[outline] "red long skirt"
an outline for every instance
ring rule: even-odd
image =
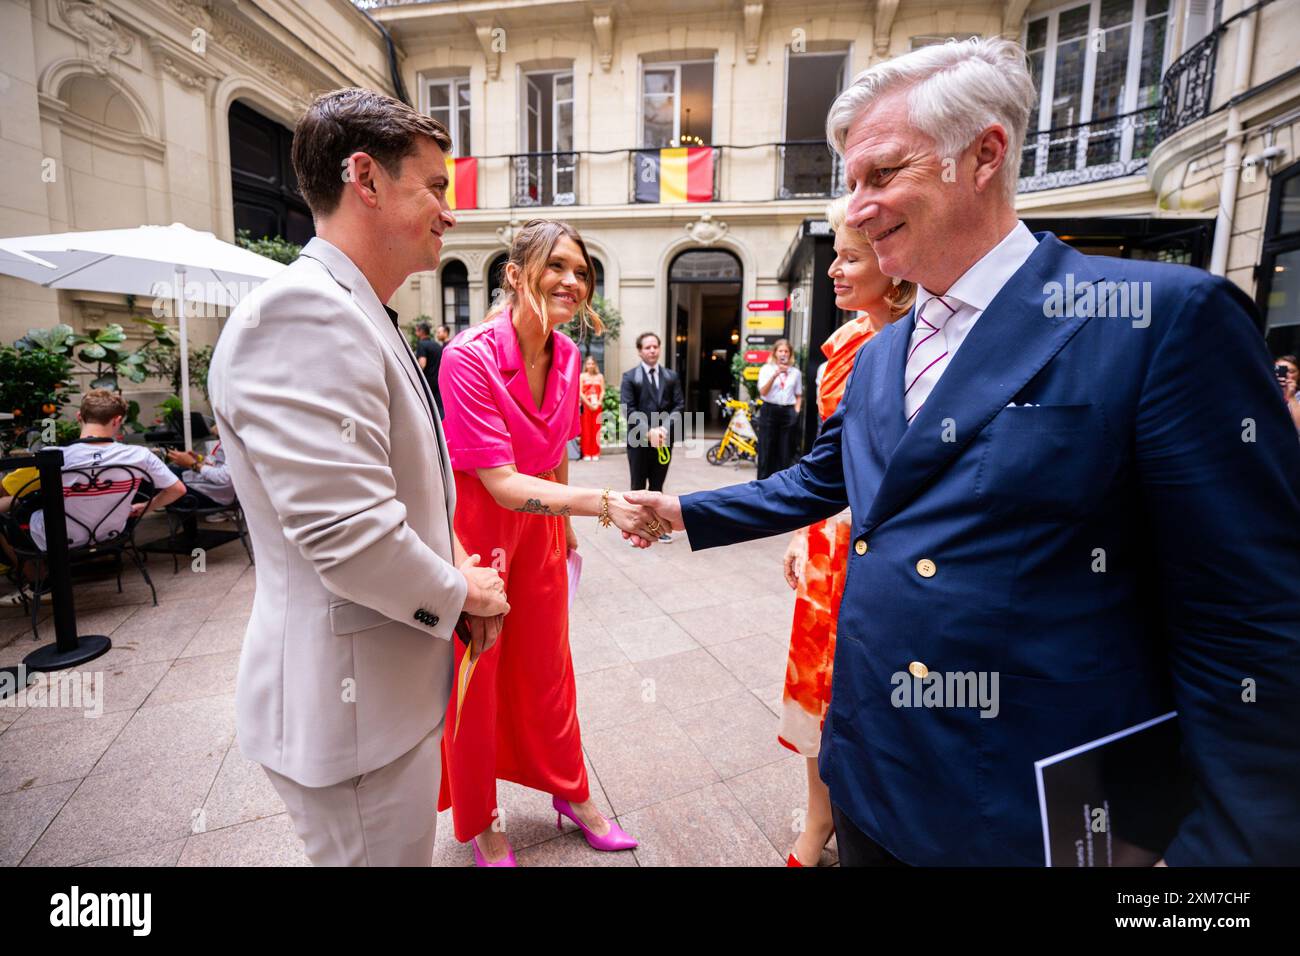
[[[602,410],[593,410],[584,404],[581,415],[581,453],[583,457],[599,457],[601,452],[600,438]]]
[[[496,779],[508,780],[576,802],[587,801],[589,793],[576,710],[576,691],[568,638],[568,593],[567,554],[563,518],[516,513],[499,506],[474,474],[456,471],[457,498],[454,527],[467,553],[480,555],[482,565],[496,567],[503,577],[511,608],[496,644],[477,659],[461,705],[458,685],[454,687],[447,713],[442,744],[443,768],[438,810],[452,808],[456,838],[465,843],[497,821]],[[458,675],[466,649],[455,639],[455,660]]]

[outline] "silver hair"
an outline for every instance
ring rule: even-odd
[[[940,156],[955,157],[991,125],[1002,125],[1008,136],[1008,150],[1000,173],[1007,200],[1014,202],[1022,149],[1030,116],[1038,98],[1022,46],[1014,41],[995,37],[927,46],[866,69],[834,100],[827,118],[827,140],[842,157],[850,127],[872,103],[889,93],[907,89],[910,123],[937,143]]]
[[[846,224],[849,196],[846,194],[838,197],[828,204],[826,211],[826,217],[832,231],[837,233]]]

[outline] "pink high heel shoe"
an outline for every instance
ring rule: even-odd
[[[474,865],[477,867],[518,867],[517,860],[512,848],[507,843],[508,849],[507,856],[500,860],[489,862],[479,849],[476,838],[472,839],[474,854]]]
[[[638,841],[624,832],[619,825],[612,820],[608,821],[610,829],[605,835],[595,834],[575,815],[569,802],[553,796],[553,807],[557,812],[557,830],[563,830],[562,817],[567,817],[579,827],[590,846],[594,849],[602,851],[618,851],[632,849],[638,846]]]

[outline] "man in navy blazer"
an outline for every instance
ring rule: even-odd
[[[996,39],[924,48],[864,71],[832,106],[827,135],[846,161],[850,224],[867,232],[885,273],[918,282],[914,313],[880,331],[860,352],[840,406],[805,459],[766,480],[676,498],[629,493],[687,532],[693,550],[794,530],[851,507],[852,535],[819,768],[831,794],[842,863],[933,865],[1043,865],[1045,857],[1033,762],[1177,709],[1184,763],[1194,780],[1192,803],[1163,852],[1168,865],[1300,864],[1300,450],[1246,296],[1230,283],[1188,267],[1081,255],[1049,234],[1031,235],[1014,213],[1014,190],[1030,108],[1037,100],[1020,46]],[[929,706],[899,689],[951,675],[976,675],[989,697]]]

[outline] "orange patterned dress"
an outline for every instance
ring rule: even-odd
[[[806,757],[818,756],[822,726],[830,701],[837,618],[844,589],[851,529],[849,513],[844,513],[811,525],[807,530],[807,549],[796,597],[778,737],[779,743]],[[827,360],[817,398],[819,417],[825,422],[839,405],[857,352],[874,334],[865,313],[837,329],[821,348]]]

